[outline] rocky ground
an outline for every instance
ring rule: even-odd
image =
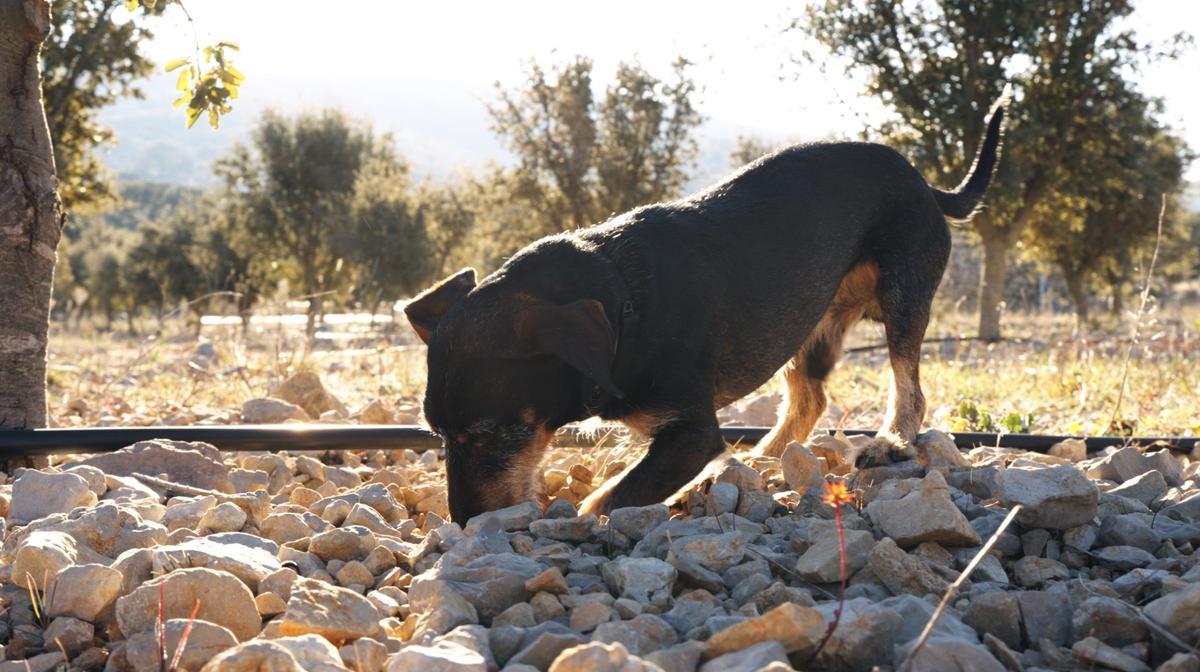
[[[851,473],[846,461],[853,440],[828,437],[791,445],[781,459],[737,455],[717,464],[712,477],[676,503],[618,510],[608,517],[578,516],[576,503],[632,459],[627,452],[553,449],[542,467],[550,505],[522,504],[459,524],[447,521],[444,466],[435,452],[385,451],[340,454],[222,454],[209,445],[154,441],[37,470],[17,469],[0,484],[0,670],[159,670],[159,613],[169,656],[197,608],[179,670],[443,670],[576,671],[859,670],[900,668],[941,597],[1017,503],[1023,509],[952,600],[910,670],[1088,669],[1198,671],[1200,636],[1200,460],[1132,447],[1087,457],[1080,442],[1061,443],[1049,456],[993,447],[960,453],[946,435],[929,431],[919,441],[917,461]],[[848,476],[858,502],[841,510],[850,577],[840,624],[819,648],[838,605],[840,559],[834,509],[821,498],[825,479]],[[320,417],[331,399],[290,393],[295,402],[255,399],[242,409]],[[357,413],[392,413],[382,406]]]

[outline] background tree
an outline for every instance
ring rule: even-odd
[[[882,100],[896,115],[880,129],[887,140],[904,146],[911,159],[934,183],[951,184],[962,177],[982,134],[983,113],[1007,80],[1016,83],[1019,94],[1001,167],[987,209],[971,220],[983,246],[984,264],[978,296],[980,336],[998,339],[1003,291],[1011,253],[1042,201],[1053,194],[1059,180],[1079,166],[1082,148],[1100,131],[1093,118],[1110,92],[1127,89],[1125,81],[1152,52],[1121,25],[1133,8],[1127,0],[1057,0],[1051,3],[1015,0],[980,3],[969,0],[928,0],[900,5],[884,0],[829,0],[809,6],[806,17],[794,23],[868,78],[867,93]]]
[[[99,111],[124,97],[142,97],[142,91],[135,83],[151,74],[154,64],[139,52],[140,45],[153,37],[149,29],[135,21],[117,19],[125,0],[54,0],[52,8],[52,28],[42,53],[43,90],[46,115],[54,148],[60,195],[67,210],[72,211],[87,206],[98,207],[115,196],[111,182],[96,152],[99,147],[114,140],[113,131],[97,121]]]
[[[0,428],[28,428],[46,424],[45,361],[56,251],[66,215],[59,195],[53,147],[44,104],[40,64],[43,44],[54,30],[49,0],[0,0],[0,91],[5,92],[0,98],[0,313],[7,318],[0,335]],[[229,101],[236,96],[242,77],[228,62],[227,51],[236,45],[221,43],[190,59],[182,59],[188,79],[181,77],[177,85],[189,123],[206,111],[214,125],[220,115],[230,110]],[[142,0],[126,0],[126,9],[139,9]],[[146,0],[147,10],[154,11],[159,0]]]
[[[231,193],[239,196],[249,216],[245,225],[260,251],[281,267],[284,276],[297,285],[308,299],[308,332],[311,337],[323,312],[325,294],[349,285],[349,274],[341,272],[346,261],[337,242],[340,234],[353,225],[350,215],[361,170],[373,161],[396,162],[395,152],[389,137],[376,138],[369,125],[355,122],[336,109],[315,113],[302,113],[290,119],[275,112],[266,112],[251,135],[251,145],[238,145],[217,167]]]
[[[6,316],[0,326],[0,429],[42,427],[46,421],[45,383],[47,331],[56,248],[65,218],[57,191],[53,151],[42,103],[39,67],[40,47],[51,31],[50,6],[46,0],[0,0],[0,90],[5,94],[0,96],[0,315]]]
[[[1081,163],[1061,180],[1054,192],[1039,204],[1024,237],[1027,246],[1042,258],[1054,264],[1062,274],[1077,317],[1079,330],[1088,327],[1091,285],[1107,285],[1114,314],[1121,313],[1123,286],[1129,281],[1137,251],[1155,242],[1162,194],[1177,195],[1181,185],[1185,151],[1183,143],[1156,123],[1150,109],[1155,104],[1130,91],[1124,102],[1113,102],[1097,110],[1096,123],[1104,131],[1081,148]]]
[[[341,256],[351,264],[351,272],[354,277],[352,294],[358,304],[374,315],[387,297],[414,295],[430,276],[429,268],[432,262],[428,253],[428,241],[424,224],[413,201],[408,166],[391,155],[372,159],[360,170],[349,205],[349,224],[340,231],[337,243]]]
[[[693,134],[703,119],[694,107],[697,89],[687,72],[687,61],[676,59],[670,81],[662,81],[637,64],[622,63],[599,104],[594,98],[591,60],[579,56],[548,73],[537,63],[530,64],[525,86],[510,91],[498,87],[500,101],[489,108],[495,132],[518,157],[519,165],[512,177],[513,195],[528,204],[536,219],[529,226],[529,238],[597,223],[615,212],[677,196],[695,156],[696,146]]]

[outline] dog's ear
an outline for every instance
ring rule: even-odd
[[[415,297],[405,305],[404,311],[412,326],[420,338],[427,344],[439,321],[452,306],[476,286],[475,272],[474,268],[466,268],[443,280]]]
[[[601,303],[594,300],[581,300],[562,305],[542,301],[523,310],[517,319],[517,332],[521,339],[540,352],[556,356],[592,380],[606,392],[620,399],[623,395],[612,379],[611,369],[614,355],[615,335]]]

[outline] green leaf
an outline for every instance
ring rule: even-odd
[[[188,63],[188,59],[175,59],[169,62],[164,66],[165,72],[170,72],[183,66]]]

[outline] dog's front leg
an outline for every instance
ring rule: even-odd
[[[646,456],[631,469],[611,480],[587,498],[581,506],[581,512],[600,514],[622,507],[641,506],[662,502],[695,478],[712,459],[724,452],[726,448],[715,413],[711,412],[702,417],[680,418],[657,430]]]

